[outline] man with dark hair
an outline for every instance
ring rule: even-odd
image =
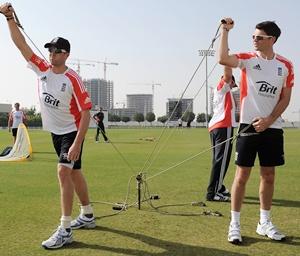
[[[275,38],[274,42],[275,44],[278,38],[279,38],[281,34],[281,30],[280,29],[275,22],[269,21],[266,21],[259,23],[256,25],[256,29],[261,30],[263,30],[267,35],[272,36]]]
[[[20,109],[20,105],[19,103],[15,103],[14,105],[15,109],[9,114],[8,125],[9,132],[12,131],[13,141],[15,144],[18,128],[18,126],[22,123],[26,124],[25,123],[26,121],[26,117],[23,111],[21,110]]]
[[[104,115],[102,107],[100,107],[99,112],[94,115],[93,114],[93,119],[96,121],[97,125],[97,129],[95,139],[96,143],[100,142],[99,141],[99,133],[101,132],[102,135],[104,139],[104,141],[108,143],[109,141],[107,137],[106,136],[105,131],[105,127],[103,122],[104,118]]]
[[[223,183],[230,161],[232,149],[232,142],[230,139],[233,135],[233,130],[237,125],[235,118],[235,103],[231,91],[232,88],[236,87],[234,75],[233,77],[231,68],[224,66],[224,73],[217,87],[215,88],[213,98],[213,116],[209,123],[209,129],[212,147],[214,147],[212,151],[212,166],[209,184],[207,190],[206,199],[209,201],[216,201],[225,202],[230,200],[230,194]]]
[[[27,62],[29,67],[37,74],[39,80],[38,87],[43,125],[44,129],[51,132],[52,139],[55,150],[59,158],[57,168],[61,197],[61,215],[60,224],[55,232],[51,235],[49,239],[42,242],[42,246],[47,249],[57,249],[73,241],[72,229],[85,228],[93,228],[96,226],[92,208],[89,199],[87,185],[81,169],[81,158],[84,138],[89,126],[90,117],[91,101],[79,76],[71,69],[66,66],[66,61],[70,53],[70,45],[69,41],[61,37],[57,37],[43,46],[49,50],[49,57],[50,63],[34,54],[32,50],[26,42],[16,23],[13,13],[13,9],[9,3],[0,6],[0,11],[6,17],[13,42],[20,51]],[[81,212],[77,219],[72,221],[71,216],[73,203],[74,191],[75,191],[81,203]]]
[[[236,162],[237,168],[231,192],[231,221],[229,226],[228,241],[237,244],[242,242],[240,230],[240,213],[245,193],[246,185],[257,154],[258,154],[260,166],[260,185],[259,189],[260,207],[260,217],[256,231],[259,235],[267,236],[271,239],[276,240],[285,240],[285,235],[281,233],[271,221],[270,213],[274,189],[275,173],[275,166],[284,165],[283,135],[281,115],[289,104],[294,80],[293,64],[285,58],[274,52],[273,46],[281,34],[279,27],[273,21],[266,21],[258,24],[252,37],[255,52],[230,55],[228,53],[228,34],[235,24],[231,18],[223,18],[222,23],[221,40],[219,54],[219,63],[231,67],[239,67],[241,71],[240,93],[241,97],[240,133],[236,143]]]

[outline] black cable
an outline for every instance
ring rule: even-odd
[[[92,118],[97,126],[101,132],[101,134],[106,136],[107,137],[109,142],[115,150],[126,164],[132,172],[134,172],[133,168],[130,164],[126,159],[119,149],[115,146],[115,144],[107,135],[103,130],[98,124],[94,118]]]
[[[25,30],[20,21],[17,15],[15,10],[13,8],[13,11],[12,11],[16,25],[21,29],[24,34],[31,43],[37,50],[39,52],[46,62],[48,62],[48,60],[46,58],[35,43],[34,42],[25,31]],[[13,7],[10,4],[8,7],[9,9]]]

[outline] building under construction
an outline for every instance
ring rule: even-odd
[[[101,107],[106,110],[109,110],[113,108],[113,81],[109,81],[102,79],[95,78],[93,79],[84,79],[83,82],[87,90],[90,95],[93,107],[91,108],[94,110],[100,109],[98,108]]]

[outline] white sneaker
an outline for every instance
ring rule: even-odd
[[[230,201],[230,197],[226,196],[221,193],[216,193],[213,198],[206,199],[209,201],[213,201],[224,202],[228,202]]]
[[[231,197],[230,191],[227,189],[226,189],[222,192],[218,192],[219,195],[219,193],[222,194],[223,196],[230,197]]]
[[[228,241],[233,244],[239,244],[243,241],[242,240],[240,229],[240,225],[237,223],[231,223],[229,227],[228,236]]]
[[[256,231],[257,234],[264,236],[266,236],[273,240],[280,241],[285,240],[286,236],[279,231],[275,225],[273,225],[271,221],[267,221],[267,222],[262,224],[258,223]]]
[[[80,214],[76,219],[71,222],[71,228],[73,229],[77,229],[84,228],[91,229],[96,227],[95,219],[94,215],[92,218],[89,218],[82,214]]]
[[[60,226],[59,226],[49,239],[42,242],[42,246],[46,249],[56,249],[60,248],[66,244],[69,244],[73,242],[72,230],[70,228],[70,232],[67,232],[66,229]]]

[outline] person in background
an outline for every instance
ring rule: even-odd
[[[93,114],[93,119],[96,121],[97,125],[97,129],[95,139],[96,143],[100,142],[99,141],[99,133],[101,132],[102,135],[104,139],[104,141],[108,143],[109,141],[105,133],[105,127],[103,122],[104,118],[104,115],[102,107],[100,107],[99,112],[94,115]]]
[[[20,105],[19,103],[15,103],[14,105],[15,109],[9,114],[8,125],[9,132],[12,132],[13,139],[13,143],[15,143],[18,129],[18,126],[22,123],[26,124],[26,117],[25,113],[21,110],[20,109]]]
[[[236,87],[235,79],[232,73],[232,68],[224,66],[224,74],[221,78],[221,80],[214,91],[213,102],[213,116],[209,123],[209,127],[208,127],[210,135],[212,147],[212,166],[210,178],[207,190],[206,199],[209,201],[230,201],[230,195],[229,190],[227,190],[223,183],[230,161],[232,149],[232,141],[233,131],[237,124],[235,118],[235,102],[231,92],[232,88]]]

